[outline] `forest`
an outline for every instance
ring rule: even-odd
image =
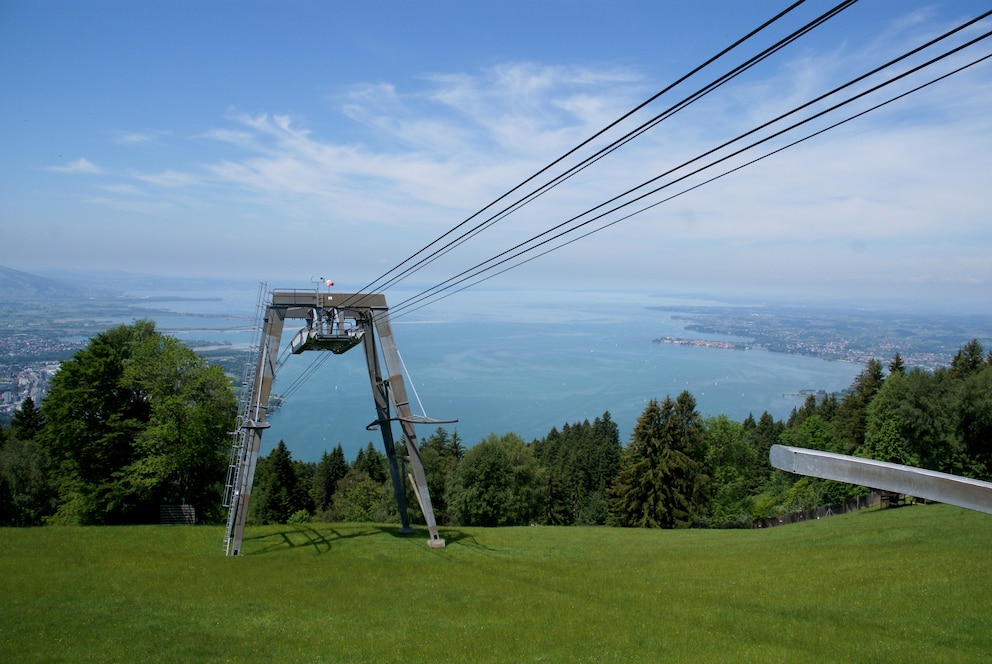
[[[690,392],[649,401],[626,442],[607,411],[589,421],[567,423],[528,443],[510,431],[467,445],[456,432],[440,428],[418,442],[436,516],[441,525],[494,526],[532,524],[672,528],[741,528],[778,515],[837,502],[867,492],[866,488],[785,473],[769,466],[768,449],[777,443],[895,462],[980,479],[992,477],[992,355],[976,339],[962,346],[949,365],[932,370],[906,367],[898,353],[886,364],[872,358],[844,393],[811,395],[782,422],[765,412],[738,422],[724,416],[702,417]],[[159,333],[148,320],[102,332],[61,368],[40,406],[27,399],[0,433],[0,525],[157,523],[161,504],[191,504],[200,523],[217,523],[225,518],[221,500],[236,402],[233,386],[220,367],[210,365],[176,339]],[[249,519],[254,524],[311,522],[400,522],[384,456],[371,442],[349,462],[338,444],[317,462],[296,461],[282,440],[257,466]],[[410,521],[422,522],[411,495]]]

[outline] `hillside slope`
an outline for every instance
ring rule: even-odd
[[[7,661],[526,661],[951,662],[978,661],[992,652],[992,517],[941,505],[865,511],[774,529],[743,531],[675,531],[578,528],[443,529],[448,548],[428,550],[425,532],[401,538],[392,526],[369,524],[319,524],[248,529],[242,558],[223,557],[221,527],[45,528],[0,531],[0,646]]]

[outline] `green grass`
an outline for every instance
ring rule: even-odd
[[[944,505],[862,512],[768,530],[740,531],[658,531],[588,528],[441,529],[449,545],[443,550],[428,549],[426,532],[401,538],[392,526],[352,524],[249,528],[240,558],[224,558],[220,527],[37,528],[0,530],[0,658],[4,661],[240,661],[513,662],[517,661],[940,662],[987,661],[992,654],[992,517]]]

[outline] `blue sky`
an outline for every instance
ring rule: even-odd
[[[344,289],[361,287],[788,5],[786,1],[725,1],[277,2],[64,2],[0,0],[0,265],[30,271],[110,269],[168,275],[222,276],[306,287],[314,274],[332,278]],[[955,302],[964,310],[992,311],[992,65],[987,61],[888,106],[650,209],[487,282],[490,287],[639,289],[741,295]],[[981,3],[862,0],[811,33],[414,275],[408,283],[435,284],[772,119],[986,10]],[[991,52],[990,38],[912,77],[642,201],[644,207]],[[809,1],[743,49],[728,56],[631,119],[644,121],[836,3]],[[955,45],[992,29],[988,18],[948,41]],[[916,65],[943,50],[936,48],[910,61]]]

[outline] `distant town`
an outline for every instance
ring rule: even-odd
[[[653,343],[663,343],[668,344],[699,347],[742,350],[747,350],[754,346],[753,344],[737,342],[719,341],[703,339],[695,339],[668,336],[660,338],[653,339]]]
[[[763,349],[768,351],[804,355],[823,359],[864,364],[873,358],[886,363],[898,353],[906,366],[931,370],[948,365],[959,348],[972,339],[977,339],[988,349],[992,344],[992,316],[956,316],[926,313],[764,306],[701,306],[697,307],[665,307],[660,309],[676,312],[675,319],[685,321],[685,331],[695,333],[700,337],[663,337],[652,340],[658,343],[736,350]]]

